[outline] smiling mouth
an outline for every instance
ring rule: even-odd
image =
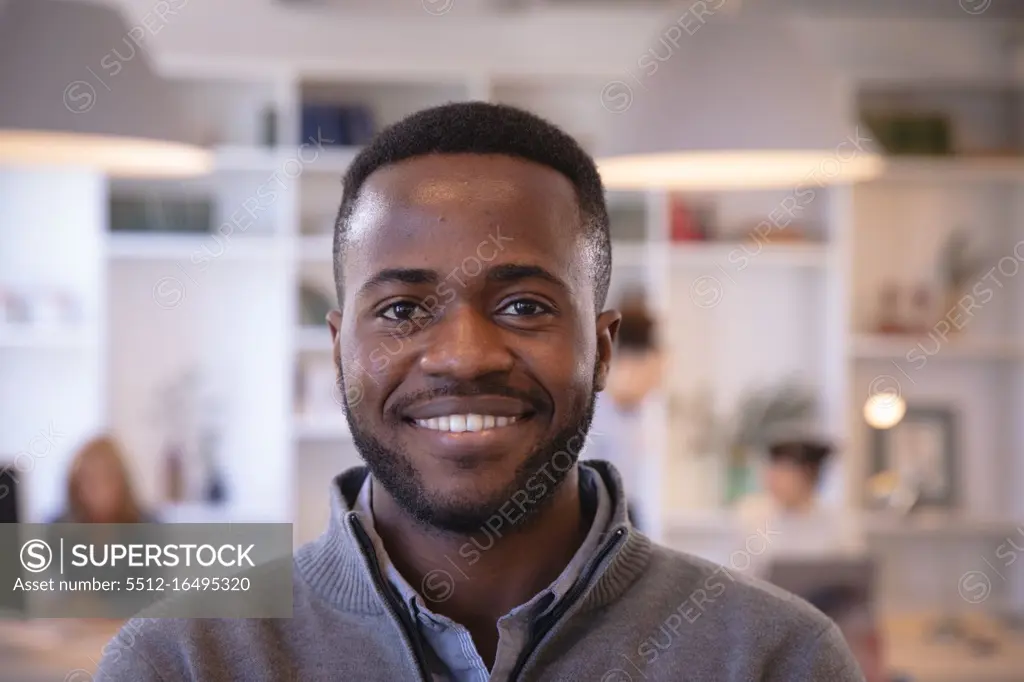
[[[471,414],[454,414],[424,419],[413,419],[408,421],[418,427],[434,431],[453,433],[493,431],[511,426],[529,418],[529,414],[518,416],[506,416],[469,413]]]

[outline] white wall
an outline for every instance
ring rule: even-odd
[[[77,448],[104,428],[106,398],[103,353],[105,303],[102,236],[106,224],[105,183],[102,177],[88,171],[43,169],[2,169],[0,180],[0,287],[12,287],[30,295],[51,288],[75,295],[81,308],[81,327],[25,330],[31,334],[22,342],[15,342],[4,334],[17,328],[0,328],[0,469],[12,463],[24,495],[23,511],[29,521],[38,522],[58,511],[64,500],[63,488],[68,460]]]
[[[165,427],[167,415],[158,399],[162,386],[188,368],[200,368],[210,389],[223,400],[222,466],[230,487],[229,500],[232,511],[243,519],[279,519],[291,517],[291,466],[288,444],[292,389],[289,361],[292,328],[284,323],[290,309],[290,284],[283,260],[230,259],[227,254],[200,272],[189,263],[167,259],[117,263],[112,266],[111,335],[113,361],[111,425],[133,456],[135,473],[145,499],[151,504],[164,502],[166,438],[175,434]],[[159,300],[155,289],[172,276],[184,293],[177,306]],[[195,465],[189,465],[189,476],[196,472]]]

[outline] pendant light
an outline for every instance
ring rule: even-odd
[[[605,148],[598,152],[598,165],[607,190],[709,190],[787,188],[811,181],[819,185],[863,181],[879,173],[883,163],[865,128],[856,125],[849,89],[810,47],[791,19],[735,17],[720,13],[703,17],[703,22],[669,26],[650,50],[638,59],[636,72],[607,86],[601,97],[610,118]]]
[[[114,177],[182,177],[209,172],[212,160],[207,150],[188,144],[169,84],[155,74],[142,47],[150,31],[142,26],[130,27],[116,8],[89,0],[5,0],[0,3],[0,166],[72,166],[86,168]]]

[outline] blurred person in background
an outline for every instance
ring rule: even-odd
[[[584,451],[585,459],[606,461],[613,464],[622,479],[631,520],[638,529],[644,529],[641,502],[645,456],[647,446],[644,429],[643,408],[648,398],[660,385],[664,365],[663,358],[657,343],[655,323],[640,295],[634,294],[624,298],[620,309],[621,317],[613,362],[610,368],[606,390],[596,401],[592,437]]]
[[[752,558],[752,566],[757,574],[763,574],[773,558],[819,558],[825,556],[859,556],[866,551],[856,520],[848,514],[827,507],[820,502],[819,493],[823,471],[834,453],[834,446],[825,440],[803,437],[781,439],[769,445],[762,478],[763,492],[752,494],[740,501],[738,513],[746,538],[758,534],[767,538],[765,551]]]
[[[75,524],[75,528],[61,531],[61,537],[70,544],[105,546],[158,542],[150,529],[136,525],[156,523],[156,519],[142,509],[134,490],[123,449],[112,436],[104,434],[87,441],[74,456],[68,470],[65,509],[50,523],[59,524]],[[119,602],[134,606],[135,595],[129,590],[111,591],[75,591],[55,594],[55,599],[62,605],[54,607],[55,611],[70,611],[93,614],[88,618],[81,618],[76,620],[106,628],[115,623],[119,624],[125,620],[119,616],[129,608]],[[65,566],[59,577],[70,582],[98,577],[103,580],[116,580],[124,586],[130,578],[158,578],[161,574],[161,568],[148,566],[139,568],[127,562],[98,571],[88,567]]]
[[[67,480],[65,510],[54,519],[52,523],[98,524],[121,524],[150,523],[155,520],[142,509],[134,490],[123,451],[114,438],[107,434],[88,441],[75,455],[70,465]]]

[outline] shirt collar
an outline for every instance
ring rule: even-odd
[[[580,477],[580,490],[585,517],[592,514],[590,528],[579,548],[561,574],[547,587],[522,606],[516,608],[511,613],[527,613],[531,620],[545,615],[556,607],[580,577],[583,569],[591,557],[597,552],[611,525],[613,506],[610,494],[605,483],[597,473],[582,465],[579,469]],[[425,615],[433,619],[444,618],[432,612],[428,604],[400,573],[390,560],[382,541],[375,529],[372,507],[372,476],[367,476],[361,488],[352,510],[358,514],[373,545],[377,561],[382,573],[399,595],[402,602],[414,617]]]

